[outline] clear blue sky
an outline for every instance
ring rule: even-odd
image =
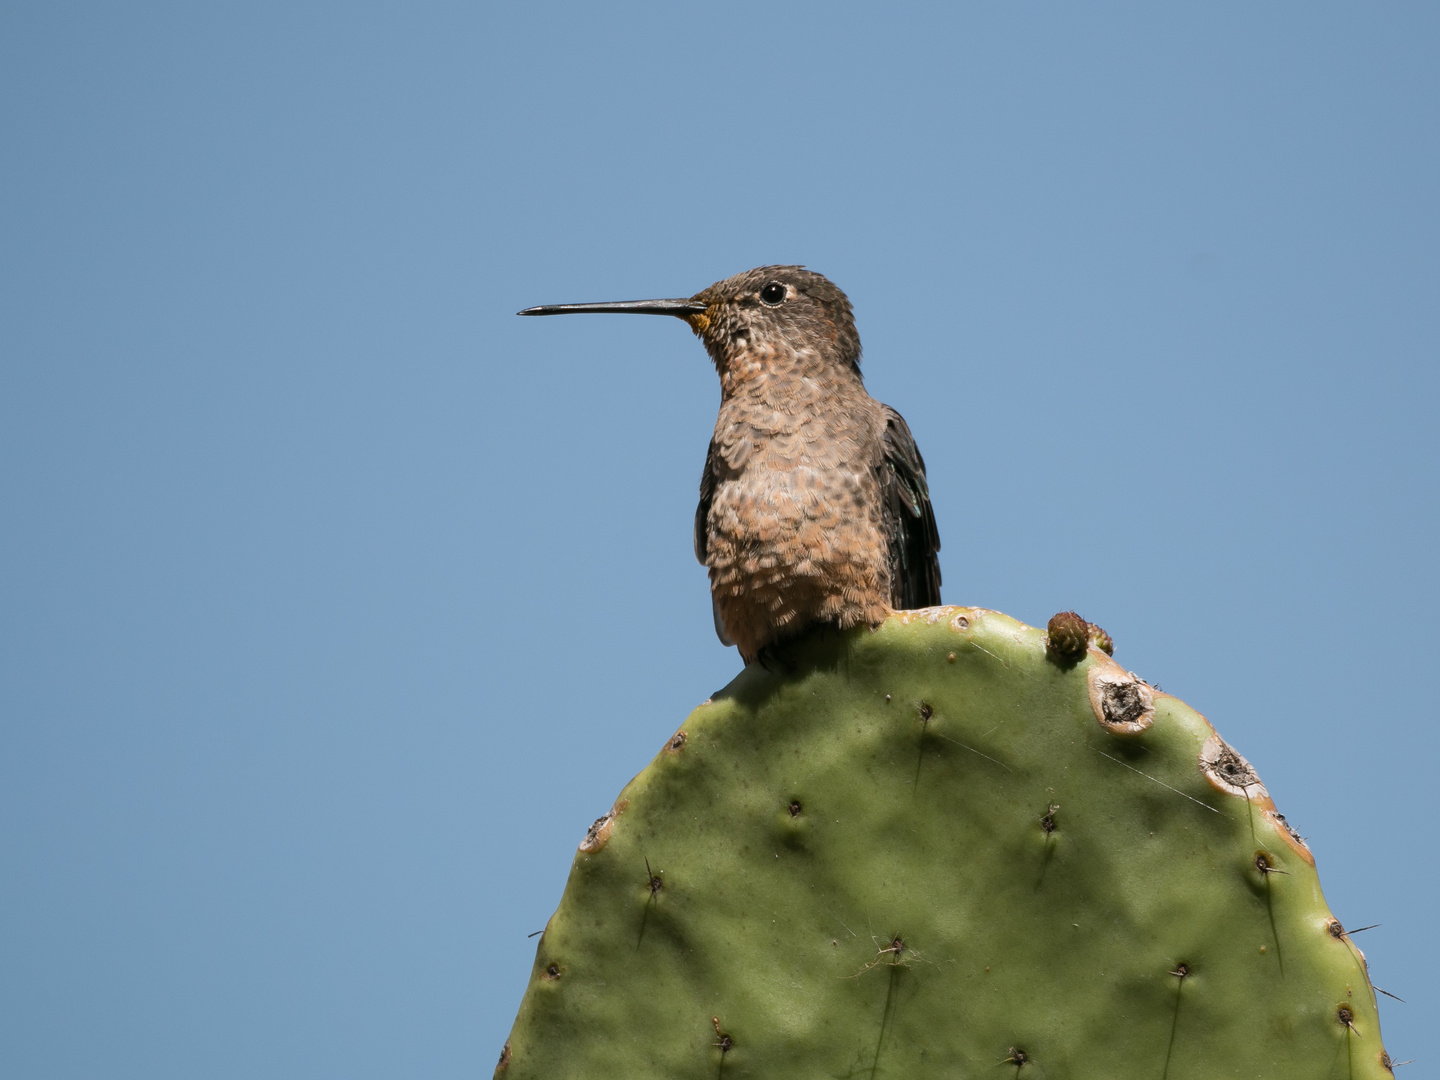
[[[1072,606],[1113,633],[1120,662],[1202,710],[1251,761],[1314,849],[1332,909],[1363,936],[1381,999],[1389,1050],[1437,1068],[1436,672],[1440,230],[1440,7],[1430,3],[844,5],[9,3],[0,17],[0,1071],[16,1078],[486,1077],[504,1040],[578,839],[693,707],[739,668],[713,637],[705,578],[689,547],[695,490],[718,395],[713,369],[683,325],[663,319],[516,320],[529,303],[683,295],[754,264],[802,262],[833,277],[855,301],[871,391],[905,414],[927,459],[943,543],[944,600],[999,608],[1034,624]]]

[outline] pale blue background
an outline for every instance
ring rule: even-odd
[[[948,602],[995,606],[1033,623],[1070,606],[1111,630],[1122,663],[1202,709],[1253,762],[1316,852],[1329,903],[1346,924],[1383,923],[1362,937],[1377,982],[1410,1002],[1381,1001],[1387,1046],[1423,1077],[1436,1068],[1437,494],[1437,300],[1440,296],[1440,8],[1432,3],[845,5],[12,3],[0,8],[0,470],[0,1073],[17,1078],[477,1077],[492,1069],[581,833],[696,704],[739,668],[713,638],[705,580],[689,549],[696,482],[718,396],[713,370],[684,326],[662,319],[516,320],[525,304],[683,294],[761,262],[800,261],[832,276],[856,302],[870,388],[906,415],[930,464]]]

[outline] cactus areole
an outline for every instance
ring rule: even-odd
[[[1324,903],[1310,851],[1277,810],[1255,771],[1198,713],[1119,668],[1078,622],[1051,635],[985,609],[936,608],[895,614],[878,629],[812,635],[784,649],[794,667],[753,665],[697,710],[584,836],[560,904],[539,941],[533,972],[496,1074],[510,1080],[863,1077],[1145,1080],[1358,1080],[1391,1076],[1364,958]]]

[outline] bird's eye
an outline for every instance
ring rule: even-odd
[[[762,301],[771,306],[780,304],[786,298],[786,287],[778,282],[771,282],[762,288],[759,295]]]

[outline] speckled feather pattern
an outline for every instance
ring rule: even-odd
[[[879,623],[891,608],[939,603],[938,543],[921,461],[902,419],[866,393],[859,371],[860,346],[847,298],[828,279],[797,267],[763,267],[713,285],[694,298],[707,304],[706,314],[690,319],[718,368],[723,397],[702,481],[696,520],[696,554],[709,571],[717,629],[750,662],[764,649],[819,622],[844,627]],[[772,306],[760,300],[761,290],[776,283],[786,288],[785,300]]]

